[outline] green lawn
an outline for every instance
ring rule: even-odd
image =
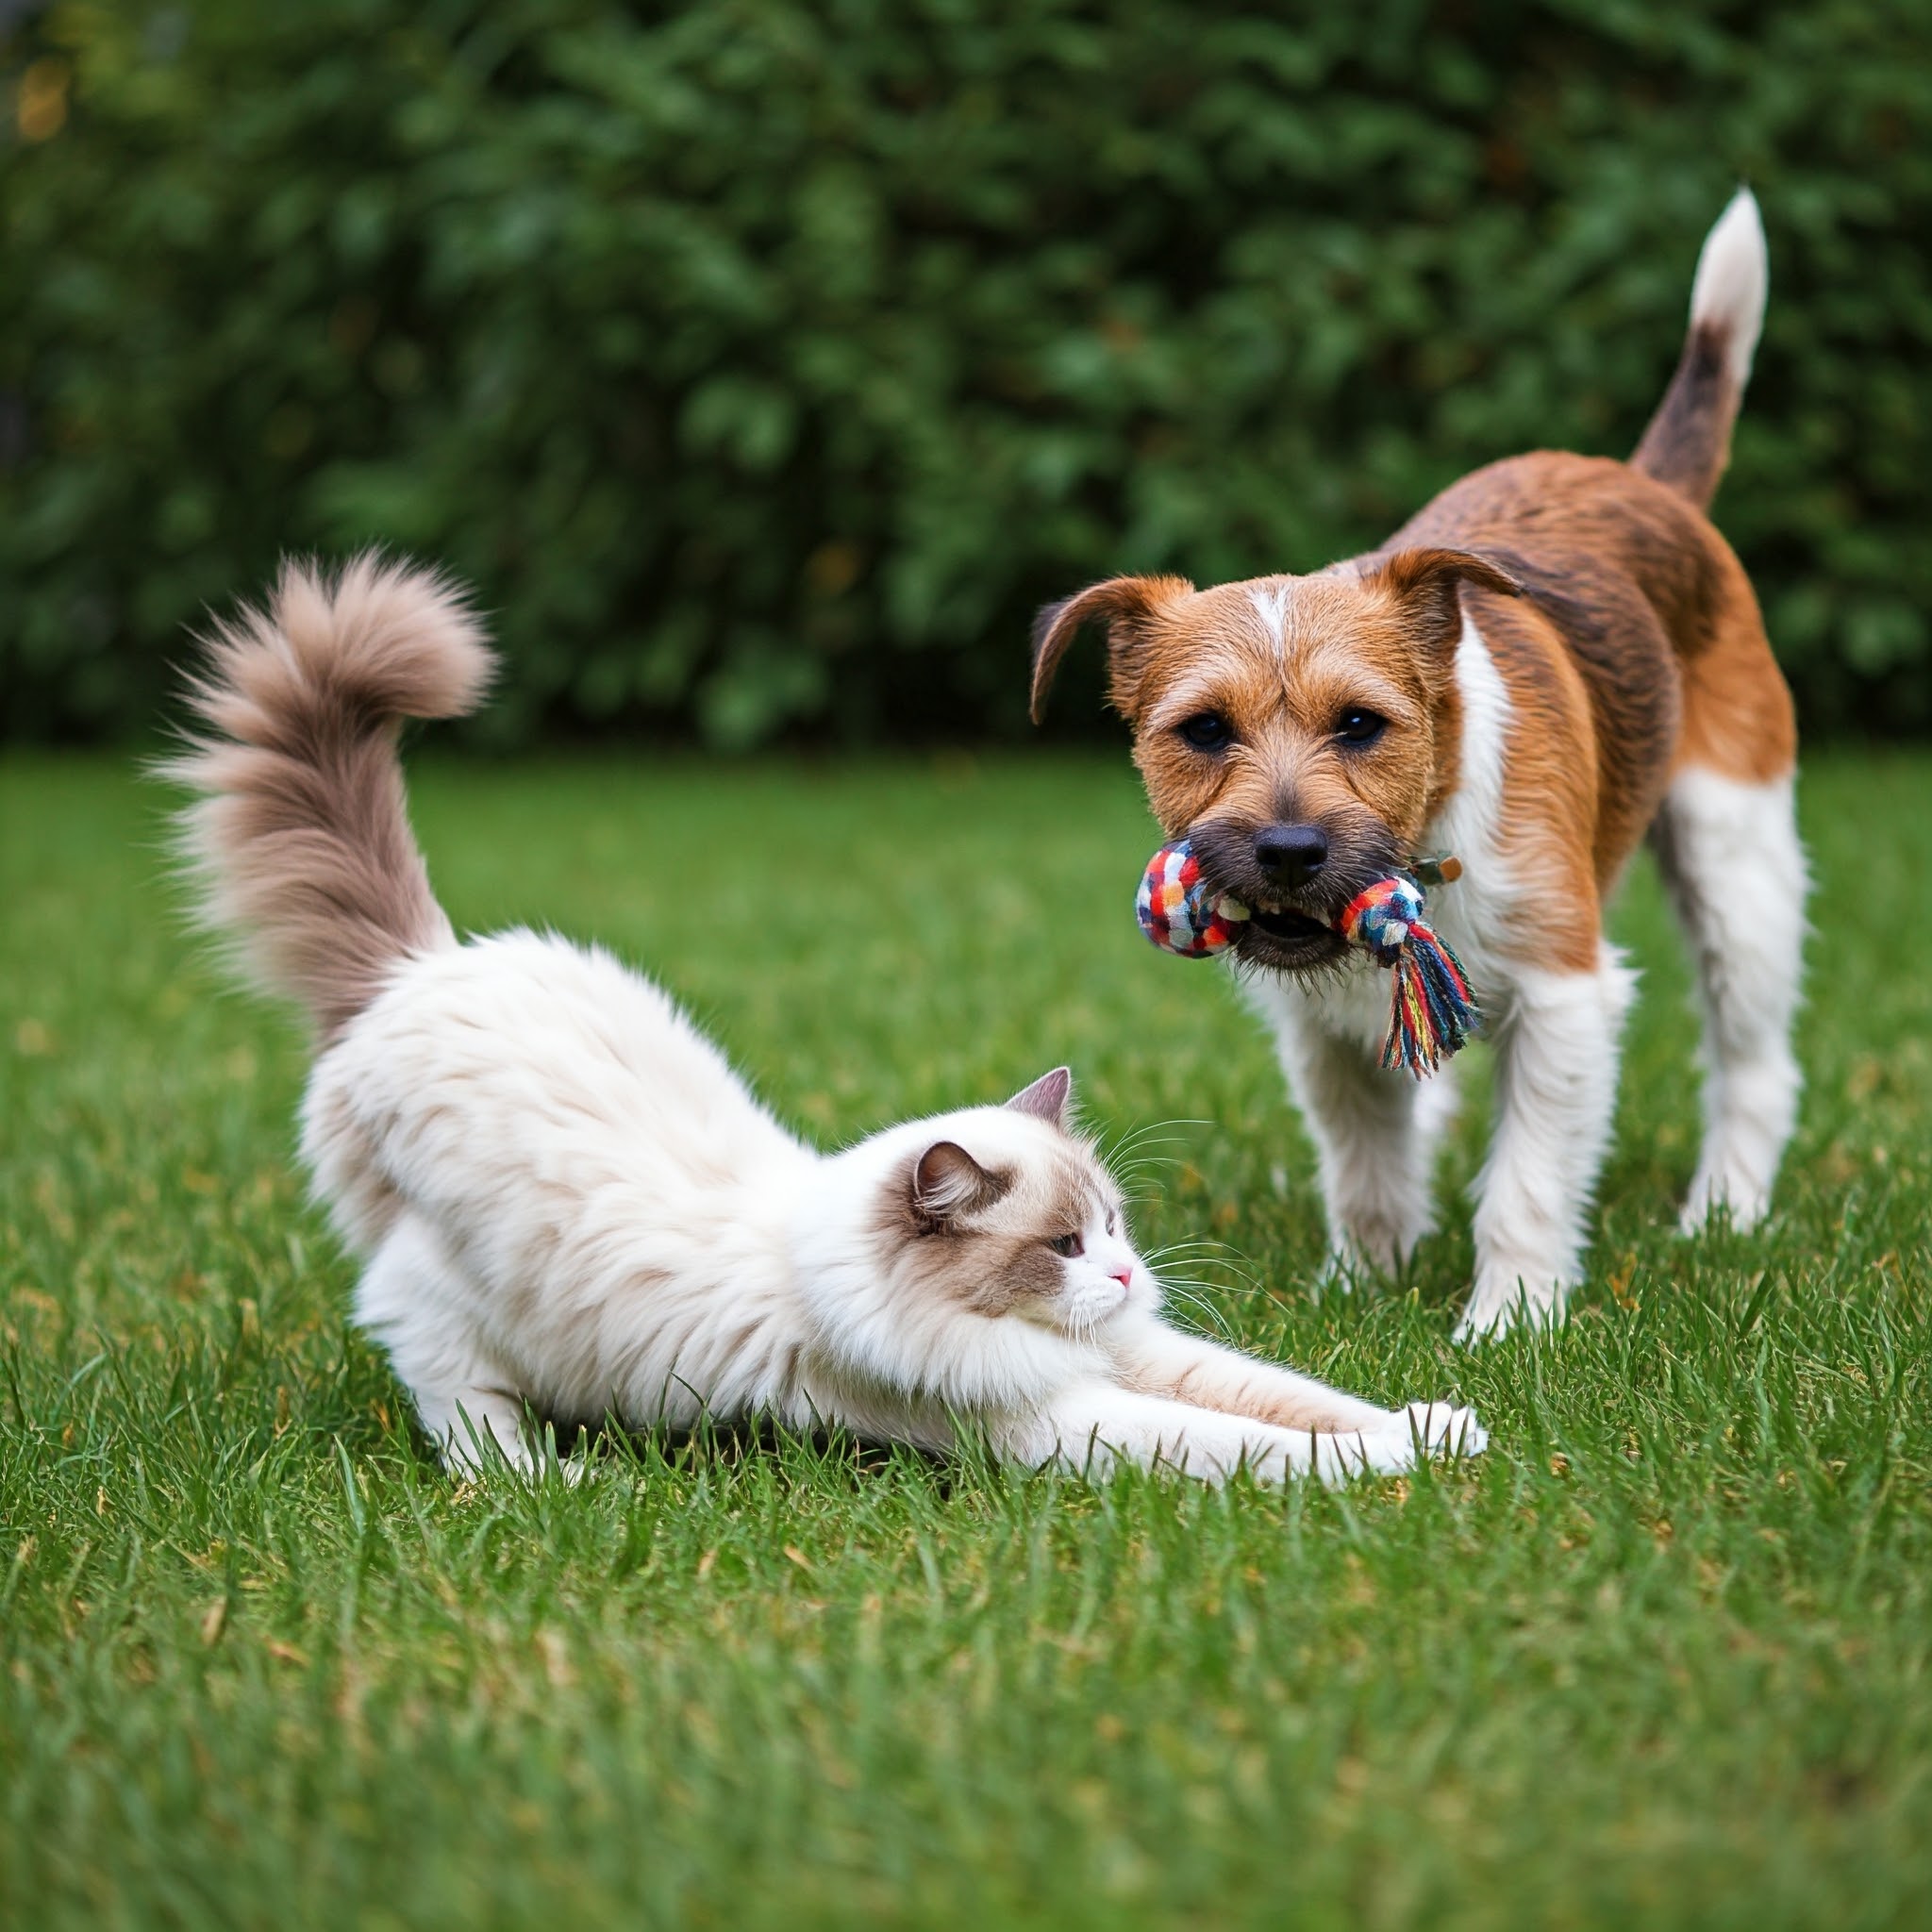
[[[0,1924],[23,1926],[1037,1926],[1923,1925],[1932,1920],[1932,758],[1840,755],[1812,761],[1803,801],[1818,871],[1803,1128],[1769,1229],[1680,1244],[1670,1233],[1697,1131],[1685,978],[1646,866],[1616,920],[1646,971],[1588,1288],[1562,1335],[1461,1353],[1446,1339],[1470,1258],[1460,1206],[1403,1289],[1315,1301],[1319,1229],[1307,1155],[1262,1042],[1217,973],[1154,954],[1128,906],[1152,835],[1124,759],[740,767],[607,760],[420,769],[419,825],[458,924],[533,920],[608,940],[679,990],[789,1120],[833,1140],[905,1112],[1000,1094],[1064,1058],[1109,1137],[1168,1120],[1141,1175],[1142,1241],[1214,1237],[1208,1304],[1241,1341],[1389,1400],[1458,1391],[1492,1430],[1479,1465],[1324,1493],[1126,1476],[1101,1486],[794,1443],[644,1447],[608,1481],[570,1491],[454,1486],[424,1456],[383,1361],[343,1327],[350,1277],[290,1165],[303,1049],[285,1019],[229,992],[182,932],[157,853],[161,797],[105,761],[0,763]],[[1465,1112],[1442,1187],[1457,1196],[1481,1147],[1482,1106]]]

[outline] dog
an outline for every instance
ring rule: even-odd
[[[1337,916],[1363,886],[1431,854],[1459,858],[1461,877],[1430,892],[1429,918],[1465,963],[1497,1053],[1496,1120],[1475,1191],[1474,1282],[1458,1334],[1466,1338],[1559,1314],[1581,1273],[1594,1188],[1611,1133],[1620,1041],[1635,976],[1602,931],[1605,904],[1647,833],[1694,958],[1704,1016],[1704,1135],[1682,1224],[1690,1231],[1722,1210],[1740,1228],[1764,1216],[1801,1088],[1790,1036],[1799,991],[1807,873],[1794,818],[1795,717],[1744,569],[1705,513],[1724,468],[1764,314],[1768,261],[1757,203],[1740,190],[1707,237],[1695,273],[1688,335],[1674,378],[1629,462],[1543,451],[1496,462],[1454,483],[1379,548],[1308,576],[1279,575],[1199,590],[1176,576],[1116,576],[1042,610],[1034,629],[1031,713],[1038,724],[1062,655],[1086,625],[1108,625],[1110,703],[1127,719],[1151,807],[1168,838],[1190,838],[1207,881],[1254,908],[1231,953],[1314,1140],[1335,1272],[1397,1267],[1432,1226],[1431,1153],[1453,1096],[1378,1064],[1391,1002],[1387,976],[1336,932]]]

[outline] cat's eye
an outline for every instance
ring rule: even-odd
[[[1203,711],[1184,719],[1176,728],[1183,741],[1197,751],[1215,753],[1225,749],[1233,741],[1234,733],[1227,720],[1220,712]]]
[[[1081,1234],[1076,1231],[1053,1238],[1048,1244],[1056,1254],[1068,1258],[1077,1257],[1084,1253],[1084,1241]]]
[[[1117,1224],[1116,1211],[1110,1208],[1106,1211],[1105,1224],[1106,1232],[1110,1236],[1115,1233]]]
[[[1359,747],[1372,743],[1383,733],[1387,721],[1381,715],[1366,708],[1355,707],[1344,711],[1338,720],[1335,729],[1335,737],[1345,745]]]

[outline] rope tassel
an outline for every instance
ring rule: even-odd
[[[1335,922],[1335,930],[1393,972],[1391,1024],[1380,1059],[1385,1069],[1405,1069],[1419,1079],[1433,1074],[1482,1026],[1480,1009],[1454,951],[1424,920],[1421,878],[1433,884],[1453,882],[1462,870],[1455,858],[1413,860],[1415,875],[1395,874],[1374,882],[1355,897]],[[1137,899],[1137,914],[1143,932],[1153,944],[1187,958],[1207,958],[1234,946],[1252,912],[1244,903],[1208,885],[1186,840],[1158,851],[1144,871]]]
[[[1344,909],[1335,924],[1345,939],[1367,949],[1378,963],[1394,970],[1391,1026],[1382,1049],[1381,1063],[1387,1069],[1404,1068],[1418,1078],[1436,1073],[1442,1059],[1457,1052],[1481,1026],[1481,1013],[1455,951],[1423,920],[1424,900],[1420,885],[1405,874],[1395,874],[1366,887]]]

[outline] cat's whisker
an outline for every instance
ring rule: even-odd
[[[1268,1286],[1255,1275],[1238,1274],[1212,1280],[1201,1278],[1191,1274],[1176,1277],[1182,1286],[1248,1298],[1268,1293]]]
[[[1155,1146],[1183,1146],[1195,1143],[1196,1136],[1186,1133],[1165,1133],[1150,1128],[1125,1139],[1108,1151],[1111,1158],[1129,1158],[1144,1147]]]
[[[1254,1277],[1239,1277],[1212,1281],[1199,1280],[1185,1276],[1185,1285],[1223,1294],[1251,1298],[1268,1293],[1266,1285]]]
[[[1248,1274],[1250,1271],[1242,1265],[1246,1258],[1227,1256],[1191,1244],[1177,1244],[1172,1247],[1151,1252],[1142,1257],[1151,1267],[1171,1264],[1223,1270],[1237,1275]]]
[[[1146,1185],[1154,1174],[1185,1169],[1187,1163],[1174,1158],[1148,1156],[1129,1164],[1124,1172],[1115,1174],[1116,1181],[1124,1189],[1138,1189]]]
[[[1147,1135],[1139,1136],[1133,1141],[1110,1151],[1108,1157],[1108,1166],[1145,1158],[1145,1150],[1168,1147],[1183,1147],[1192,1144],[1193,1137],[1183,1135]]]
[[[1167,1285],[1180,1289],[1207,1292],[1222,1292],[1230,1285],[1191,1276],[1163,1277],[1162,1281]]]
[[[1179,1163],[1184,1156],[1155,1151],[1167,1148],[1186,1148],[1191,1144],[1191,1137],[1142,1135],[1132,1142],[1109,1151],[1103,1158],[1108,1172],[1117,1175],[1133,1174],[1149,1165],[1172,1166]]]
[[[1136,1198],[1143,1199],[1151,1198],[1144,1191],[1152,1187],[1155,1175],[1185,1170],[1187,1163],[1175,1158],[1149,1156],[1130,1163],[1122,1171],[1114,1173],[1113,1177],[1122,1190]]]
[[[1203,1297],[1173,1284],[1167,1284],[1172,1298],[1195,1310],[1207,1325],[1223,1340],[1231,1343],[1235,1339],[1232,1329],[1221,1312]]]
[[[1194,1254],[1220,1266],[1238,1272],[1254,1267],[1254,1259],[1245,1250],[1211,1236],[1191,1236],[1178,1239],[1158,1248],[1144,1251],[1143,1257],[1149,1260],[1186,1254]]]
[[[1106,1152],[1104,1157],[1109,1164],[1153,1134],[1171,1127],[1211,1127],[1214,1124],[1209,1120],[1183,1117],[1143,1123],[1124,1133]],[[1174,1136],[1171,1139],[1177,1142],[1188,1137]]]

